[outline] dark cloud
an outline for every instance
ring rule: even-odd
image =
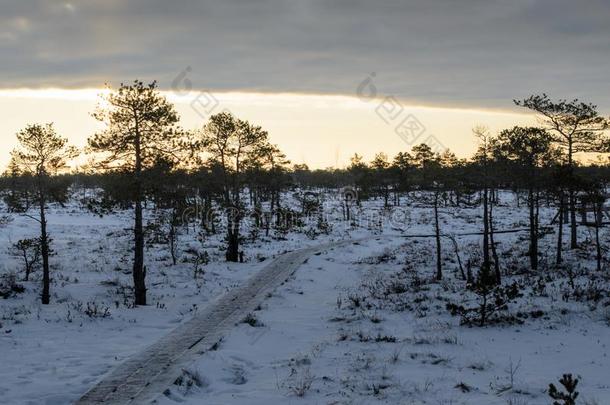
[[[610,3],[605,0],[578,2],[563,0],[435,0],[408,1],[318,0],[238,0],[218,1],[180,0],[172,1],[152,0],[0,1],[0,87],[97,86],[105,82],[116,83],[134,78],[157,79],[166,87],[187,66],[191,66],[190,79],[196,87],[224,90],[280,91],[353,94],[358,84],[371,72],[376,72],[376,84],[380,92],[395,95],[421,103],[495,107],[510,107],[511,99],[542,91],[557,97],[578,97],[598,103],[602,108],[610,108],[610,86],[606,77],[610,60]]]

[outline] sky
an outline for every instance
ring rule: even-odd
[[[30,122],[54,122],[58,130],[80,146],[99,127],[90,115],[97,95],[106,82],[114,87],[134,79],[155,80],[177,106],[184,128],[200,128],[209,114],[225,108],[264,127],[294,163],[308,162],[312,167],[342,166],[355,151],[369,158],[376,152],[396,153],[422,141],[449,148],[466,157],[476,146],[470,130],[476,124],[486,124],[494,131],[516,124],[536,123],[532,116],[514,106],[511,100],[546,91],[553,98],[578,98],[597,104],[604,115],[610,112],[610,83],[607,78],[610,61],[610,2],[603,0],[568,1],[564,0],[408,0],[250,0],[246,1],[156,0],[87,0],[66,2],[53,0],[0,0],[0,166],[6,162],[16,131]],[[404,119],[416,133],[396,131]]]

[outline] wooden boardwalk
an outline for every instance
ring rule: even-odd
[[[176,381],[184,368],[200,355],[214,347],[226,333],[264,301],[267,295],[288,279],[296,270],[303,263],[314,253],[355,242],[350,240],[330,243],[315,247],[302,249],[279,256],[252,277],[242,286],[230,291],[193,318],[180,326],[144,350],[131,357],[114,369],[77,401],[76,405],[95,404],[143,404],[150,403]]]

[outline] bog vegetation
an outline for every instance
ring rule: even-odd
[[[518,292],[514,285],[503,285],[502,262],[496,250],[494,212],[500,189],[513,191],[528,213],[528,254],[530,270],[536,272],[540,265],[539,239],[550,230],[539,223],[540,206],[554,207],[557,213],[553,224],[557,238],[554,265],[561,267],[565,250],[579,248],[576,228],[587,211],[591,217],[586,224],[595,229],[597,271],[604,270],[604,251],[598,235],[606,216],[604,205],[610,172],[606,160],[584,166],[575,157],[576,153],[610,153],[610,141],[605,134],[609,121],[598,113],[596,106],[579,101],[554,101],[545,95],[536,95],[514,103],[536,113],[540,118],[540,127],[510,127],[495,135],[481,125],[472,129],[480,142],[476,153],[468,159],[459,159],[449,150],[437,153],[424,143],[391,157],[379,152],[370,163],[355,153],[347,169],[310,169],[304,164],[291,164],[277,146],[270,143],[268,134],[262,127],[225,112],[211,116],[200,131],[181,129],[175,107],[162,96],[154,82],[150,84],[134,81],[111,92],[93,115],[106,126],[103,131],[90,136],[87,149],[78,152],[49,124],[30,124],[16,135],[20,144],[12,153],[12,159],[0,182],[2,196],[10,212],[30,216],[40,225],[40,237],[16,242],[14,249],[23,260],[25,280],[40,267],[43,272],[41,294],[42,304],[50,303],[50,276],[49,262],[52,258],[52,240],[46,225],[46,207],[51,203],[63,204],[76,196],[94,215],[104,215],[118,209],[133,209],[133,299],[135,305],[146,305],[146,236],[155,233],[155,224],[145,224],[142,207],[151,205],[164,211],[161,221],[169,225],[161,236],[170,246],[175,264],[176,236],[181,227],[196,225],[205,234],[225,233],[226,261],[243,261],[242,222],[247,218],[255,223],[255,232],[269,233],[270,229],[287,229],[305,216],[317,215],[319,232],[331,226],[324,219],[318,193],[327,190],[343,189],[344,221],[356,221],[354,209],[368,199],[381,199],[387,208],[401,204],[402,197],[417,192],[421,202],[433,206],[436,250],[436,280],[443,279],[441,248],[459,250],[458,241],[445,235],[438,213],[440,207],[481,207],[481,235],[480,262],[458,266],[466,285],[482,298],[478,308],[451,307],[451,311],[462,316],[465,322],[483,325]],[[301,210],[283,205],[282,192],[300,193]],[[78,153],[89,155],[88,164],[70,173],[66,166]],[[195,278],[201,273],[207,258],[195,252],[192,256]],[[569,244],[563,244],[565,225],[569,230]]]

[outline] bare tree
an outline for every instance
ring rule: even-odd
[[[25,274],[24,281],[29,281],[29,276],[39,265],[41,257],[41,244],[39,238],[31,238],[27,239],[22,239],[15,243],[13,246],[15,253],[23,259]]]

